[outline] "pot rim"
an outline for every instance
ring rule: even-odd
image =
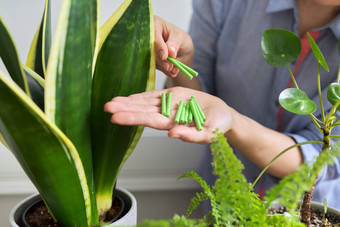
[[[129,225],[136,225],[137,223],[137,203],[136,199],[132,193],[130,193],[127,189],[117,187],[115,191],[115,194],[119,195],[124,201],[125,205],[125,208],[123,212],[121,217],[112,223],[106,226],[124,225],[128,224]],[[21,213],[22,212],[23,212],[22,206],[27,204],[30,200],[34,200],[38,195],[40,198],[40,194],[37,192],[25,198],[15,205],[10,212],[9,217],[10,226],[15,227],[19,227],[18,222],[17,224],[18,219],[16,216],[20,209],[22,209]],[[126,224],[126,219],[127,217],[132,219],[127,222]]]

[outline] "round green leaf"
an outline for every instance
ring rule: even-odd
[[[312,50],[314,54],[315,57],[321,66],[328,72],[329,72],[329,69],[324,57],[321,52],[319,48],[312,37],[311,37],[309,33],[307,33],[309,42]]]
[[[333,83],[329,85],[327,92],[327,98],[329,102],[333,105],[335,105],[340,99],[340,84],[336,83]]]
[[[263,56],[266,62],[270,65],[276,67],[281,67],[286,65],[291,62],[296,60],[300,54],[301,50],[301,43],[299,38],[294,33],[287,30],[279,29],[267,29],[263,34],[261,42],[261,47]]]
[[[308,97],[305,92],[299,89],[293,88],[288,88],[281,92],[279,96],[279,102],[282,107],[288,111],[292,112],[293,113],[301,115],[305,115],[313,113],[316,109],[317,107],[315,103],[311,100]]]

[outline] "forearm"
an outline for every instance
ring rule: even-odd
[[[232,122],[231,129],[225,133],[229,143],[254,163],[261,168],[263,168],[282,151],[288,147],[294,145],[296,142],[290,137],[286,135],[265,127],[253,120],[245,116],[240,114],[234,110],[232,110]],[[302,154],[300,148],[293,148],[279,158],[266,170],[272,175],[279,178],[282,178],[294,172],[303,161]]]

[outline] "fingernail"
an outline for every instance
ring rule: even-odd
[[[163,60],[165,59],[163,59],[164,55],[164,51],[163,50],[159,50],[158,53],[159,57]]]
[[[176,74],[178,72],[176,67],[174,67],[171,72],[172,74]]]
[[[169,71],[169,63],[167,62],[162,62],[162,64],[161,62],[162,66],[165,70],[165,71]]]
[[[176,58],[176,54],[177,55],[175,47],[173,47],[172,45],[171,50],[175,55],[174,58]]]

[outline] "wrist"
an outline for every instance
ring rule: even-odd
[[[243,115],[237,112],[235,109],[231,108],[230,109],[230,127],[224,134],[225,138],[226,137],[230,144],[235,145],[233,144],[239,143],[236,141],[241,141],[242,135],[242,127],[243,129],[247,126],[242,126],[244,121],[245,120]]]

